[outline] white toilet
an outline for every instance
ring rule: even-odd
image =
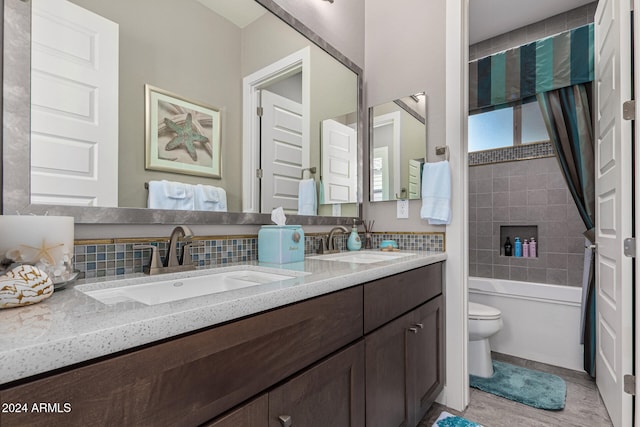
[[[501,311],[496,308],[473,302],[469,302],[468,310],[469,324],[469,347],[468,351],[469,361],[469,374],[481,377],[492,377],[493,371],[489,338],[502,329],[503,323]]]

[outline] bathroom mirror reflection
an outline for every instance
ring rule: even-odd
[[[421,176],[422,166],[426,160],[427,144],[426,111],[426,94],[422,92],[398,99],[379,105],[370,108],[370,181],[370,202],[404,199],[419,199],[421,195]]]
[[[296,199],[303,169],[320,168],[321,122],[328,118],[351,115],[358,130],[360,69],[272,2],[264,1],[269,10],[252,0],[218,2],[191,0],[178,3],[172,0],[102,1],[92,0],[52,1],[34,0],[32,15],[32,117],[31,154],[14,153],[16,161],[31,159],[29,178],[20,180],[21,185],[31,182],[25,190],[16,186],[5,192],[5,211],[40,212],[75,215],[77,222],[145,222],[149,217],[156,223],[183,222],[187,216],[194,223],[264,223],[264,217],[251,215],[270,212],[273,206],[263,201],[282,195],[278,191],[296,189],[283,195]],[[190,115],[193,132],[213,141],[206,115],[219,112],[219,146],[206,151],[206,142],[193,141],[198,162],[220,162],[220,173],[206,174],[162,171],[145,167],[145,122],[165,123],[154,109],[166,111],[168,102],[174,125],[184,127]],[[164,180],[186,186],[206,185],[222,191],[227,203],[222,216],[172,212],[179,208],[147,209],[149,183]],[[260,139],[262,118],[257,113],[265,91],[271,91],[301,105],[296,145],[276,139],[266,142]],[[150,105],[145,100],[145,84],[173,95],[165,104]],[[189,142],[178,142],[175,151],[188,153],[180,157],[185,164],[195,158],[188,149]],[[271,168],[284,158],[289,164],[288,175],[281,177]],[[360,205],[350,200],[346,215],[358,216]],[[104,71],[106,76],[86,72],[87,67]],[[330,208],[315,215],[330,216],[337,212]],[[61,16],[63,4],[70,6],[69,16]],[[164,142],[180,135],[175,129]],[[273,178],[270,186],[260,176]],[[145,26],[139,26],[140,17],[145,16]],[[271,151],[271,164],[263,155]],[[224,3],[234,9],[217,8]],[[355,188],[359,186],[356,167]],[[309,42],[310,36],[320,44]]]

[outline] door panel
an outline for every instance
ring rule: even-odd
[[[324,188],[324,204],[343,203],[357,203],[357,135],[355,129],[330,119],[322,121],[322,148],[321,171]]]
[[[631,124],[622,119],[622,102],[631,98],[630,29],[629,3],[613,0],[601,0],[598,5],[595,17],[595,90],[596,182],[596,304],[597,308],[596,323],[596,381],[606,407],[615,426],[629,426],[632,421],[632,398],[623,392],[623,375],[632,373],[632,294],[631,263],[629,258],[624,257],[622,239],[631,236]]]
[[[414,403],[416,410],[416,417],[414,421],[418,422],[426,413],[437,396],[444,386],[445,369],[444,330],[444,316],[443,297],[439,296],[415,310],[415,326],[417,333],[413,336],[415,344],[414,360],[415,366],[415,389]]]
[[[261,212],[268,213],[277,207],[283,207],[286,213],[297,213],[298,207],[298,185],[302,175],[302,170],[309,162],[307,152],[304,147],[302,108],[302,104],[290,100],[286,98],[262,89],[261,94],[261,103],[263,110],[263,115],[261,119],[261,167],[263,171],[263,177],[261,181]]]
[[[407,328],[413,317],[413,313],[409,313],[388,324],[367,336],[365,340],[366,364],[366,418],[368,427],[399,427],[409,425],[411,416],[408,412],[409,408],[409,386],[407,382],[408,365]]]
[[[118,206],[118,25],[106,19],[64,0],[34,0],[33,5],[32,72],[31,198],[33,203],[85,206]]]
[[[280,427],[284,424],[282,420],[289,417],[292,426],[316,427],[364,427],[365,423],[364,414],[365,407],[364,396],[364,343],[360,341],[289,381],[269,393],[269,427]]]

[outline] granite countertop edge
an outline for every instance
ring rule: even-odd
[[[36,375],[141,346],[165,339],[238,319],[283,306],[344,289],[377,279],[446,260],[446,253],[411,251],[414,255],[374,264],[359,264],[331,261],[305,259],[304,263],[277,265],[253,262],[240,264],[259,270],[264,267],[291,271],[299,275],[293,279],[269,286],[264,286],[151,306],[129,303],[106,306],[73,288],[58,292],[44,302],[31,306],[0,310],[0,385],[4,385]],[[98,287],[123,282],[98,280],[81,282]],[[216,269],[198,270],[198,274]],[[135,277],[122,280],[134,280],[139,279]],[[153,280],[146,277],[139,280]]]

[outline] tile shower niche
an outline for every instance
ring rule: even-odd
[[[500,246],[499,251],[501,256],[504,256],[504,244],[508,236],[512,245],[515,249],[515,238],[519,237],[522,244],[526,238],[529,242],[533,237],[537,244],[537,254],[540,254],[540,243],[538,237],[538,225],[500,225]],[[514,249],[511,253],[515,253]]]

